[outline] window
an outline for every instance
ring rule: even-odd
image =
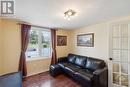
[[[28,59],[41,58],[46,58],[44,57],[49,58],[51,54],[51,34],[49,30],[45,29],[38,28],[32,27],[30,31],[30,32],[29,42],[27,50],[26,55]]]

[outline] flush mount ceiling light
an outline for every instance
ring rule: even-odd
[[[77,14],[74,10],[70,9],[64,13],[64,19],[70,20],[71,17],[76,16],[77,16]]]

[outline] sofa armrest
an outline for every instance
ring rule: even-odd
[[[67,62],[67,57],[62,57],[58,58],[58,63],[63,62]]]
[[[22,87],[22,76],[21,72],[13,72],[15,73],[11,73],[4,75],[0,76],[0,87]]]
[[[98,69],[92,73],[95,75],[99,75],[103,73],[109,69],[106,67],[102,68],[104,69]]]
[[[93,72],[94,76],[94,81],[95,79],[94,83],[95,81],[95,86],[94,87],[96,87],[96,85],[99,85],[101,87],[108,87],[108,68],[106,67],[102,68],[104,69],[99,69]]]

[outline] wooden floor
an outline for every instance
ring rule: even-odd
[[[71,79],[69,78],[65,75],[60,75],[54,78],[53,77],[48,74],[50,73],[44,73],[40,74],[33,76],[27,78],[23,80],[23,87],[82,87],[79,85]]]

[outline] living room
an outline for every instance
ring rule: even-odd
[[[130,46],[130,11],[130,0],[85,0],[81,1],[77,0],[39,0],[31,2],[31,0],[27,1],[23,0],[14,1],[10,3],[8,0],[1,0],[0,27],[0,87],[74,87],[72,86],[81,87],[130,87],[130,56],[129,58],[130,50],[129,52]],[[9,10],[15,12],[9,13],[4,8],[2,11],[2,4],[7,3],[13,4],[14,9]],[[87,70],[84,74],[79,71]],[[71,69],[72,67],[73,71]]]

